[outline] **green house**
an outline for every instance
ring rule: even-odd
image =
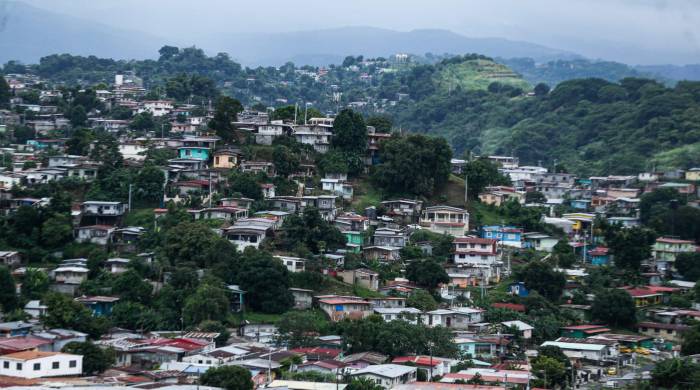
[[[610,329],[604,326],[600,325],[578,325],[574,326],[561,327],[561,337],[574,338],[581,339],[590,337],[598,334],[610,332]]]
[[[346,245],[348,251],[354,253],[360,253],[363,243],[363,238],[361,232],[355,231],[346,231],[342,233],[344,233],[347,242]]]

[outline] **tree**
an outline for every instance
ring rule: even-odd
[[[174,227],[166,232],[164,244],[163,248],[164,254],[171,264],[175,265],[183,263],[195,263],[199,267],[203,268],[209,265],[211,250],[214,246],[217,240],[221,239],[206,225],[194,222],[183,222]]]
[[[3,76],[0,75],[0,106],[6,106],[9,102],[11,95],[11,90],[9,85]]]
[[[286,267],[278,260],[268,253],[247,248],[243,256],[239,278],[240,287],[245,291],[248,305],[254,310],[266,313],[283,313],[293,306],[294,299],[289,290],[289,273]]]
[[[376,133],[390,133],[393,126],[393,123],[390,117],[386,116],[382,116],[376,115],[378,116],[372,116],[366,119],[366,125],[374,127]]]
[[[406,268],[406,276],[409,280],[414,282],[419,286],[424,287],[431,291],[433,291],[441,284],[449,282],[449,277],[441,264],[431,259],[412,261]]]
[[[700,325],[695,325],[683,333],[682,341],[681,346],[681,354],[685,356],[692,355],[700,353]]]
[[[576,261],[576,257],[572,246],[564,239],[558,241],[556,245],[553,247],[552,256],[556,263],[560,268],[568,268],[572,266]]]
[[[424,312],[431,311],[437,309],[438,304],[435,300],[431,294],[423,290],[416,290],[407,298],[406,303],[407,307],[413,307],[418,309]]]
[[[226,191],[230,195],[238,195],[256,200],[260,200],[263,199],[263,195],[262,190],[257,181],[255,176],[251,173],[243,173],[233,170],[229,176],[229,186]]]
[[[155,122],[152,113],[145,111],[146,112],[139,113],[134,116],[129,124],[129,127],[134,130],[140,131],[144,131],[155,130]]]
[[[155,330],[159,327],[160,320],[153,310],[139,303],[127,301],[123,301],[114,306],[110,317],[114,326],[122,327],[127,329],[146,332],[147,331]]]
[[[675,266],[678,271],[686,280],[695,281],[700,279],[700,253],[681,253],[676,256]]]
[[[344,247],[346,243],[346,239],[339,229],[327,221],[323,219],[318,210],[312,207],[307,207],[302,216],[293,215],[286,219],[276,242],[280,247],[289,250],[296,249],[300,244],[313,253],[329,252]]]
[[[136,197],[142,200],[152,202],[157,202],[161,200],[163,195],[163,187],[165,179],[165,176],[162,170],[151,164],[147,164],[141,169],[140,169],[135,179]]]
[[[201,323],[197,326],[197,329],[204,332],[210,332],[219,333],[219,336],[215,338],[215,342],[217,347],[226,346],[231,335],[231,334],[227,327],[223,323],[219,321],[206,320]]]
[[[158,61],[166,61],[171,59],[179,54],[179,48],[174,46],[164,45],[158,51],[160,56]]]
[[[73,230],[71,220],[69,216],[62,214],[54,214],[43,223],[41,233],[42,241],[47,248],[58,248],[73,240]]]
[[[498,166],[490,160],[486,158],[480,158],[465,164],[464,171],[466,176],[468,189],[468,196],[472,199],[477,199],[479,194],[488,186],[495,185],[510,185],[510,180],[498,171]]]
[[[153,288],[149,282],[144,280],[135,270],[131,269],[123,273],[116,277],[112,285],[112,293],[119,296],[122,302],[131,302],[143,304],[150,304]]]
[[[185,300],[185,304],[183,310],[183,317],[185,324],[194,325],[201,323],[208,320],[224,322],[230,310],[230,302],[226,290],[220,286],[207,283],[199,286],[195,292]]]
[[[225,366],[215,367],[210,368],[201,376],[200,381],[201,384],[207,386],[219,387],[228,390],[252,390],[254,386],[251,376],[250,371],[240,366],[229,365]]]
[[[538,292],[550,301],[554,301],[558,300],[562,293],[566,283],[566,277],[560,272],[554,271],[551,265],[543,261],[533,261],[516,271],[516,278],[524,283],[530,289]]]
[[[112,348],[102,348],[90,342],[74,342],[67,343],[62,349],[61,352],[71,354],[79,355],[83,356],[83,374],[92,375],[100,374],[109,368],[115,363],[116,355]]]
[[[333,124],[333,136],[332,141],[333,147],[348,153],[356,155],[363,155],[367,145],[367,131],[364,119],[361,114],[355,112],[349,108],[341,111],[335,118]]]
[[[92,141],[93,141],[95,136],[92,130],[82,127],[77,127],[73,132],[70,139],[66,143],[67,149],[66,151],[68,154],[85,156],[88,155]]]
[[[656,363],[651,373],[651,383],[655,388],[662,389],[669,389],[688,390],[700,388],[700,365],[687,358],[672,358],[666,359]]]
[[[528,191],[525,196],[525,202],[528,204],[545,204],[547,201],[547,199],[543,193],[539,191]]]
[[[639,227],[634,227],[627,229],[618,229],[610,233],[606,240],[613,256],[616,267],[638,272],[642,260],[648,259],[651,255],[651,246],[654,242],[656,237],[653,231]]]
[[[316,338],[327,324],[326,320],[316,312],[304,311],[290,311],[283,314],[276,324],[279,335],[277,344],[284,345],[288,348],[295,348],[312,346],[317,342]]]
[[[591,309],[592,318],[606,323],[615,327],[627,327],[636,324],[636,311],[633,299],[626,291],[619,289],[606,289],[596,294]]]
[[[93,338],[97,338],[108,329],[109,324],[104,318],[96,317],[93,318],[91,311],[81,304],[66,296],[56,293],[49,293],[44,299],[47,309],[46,315],[42,319],[43,324],[48,327],[55,328],[74,329],[78,331],[86,333]]]
[[[291,174],[298,172],[300,167],[301,159],[299,155],[295,153],[289,148],[283,145],[275,145],[273,152],[273,162],[277,173],[287,178]]]
[[[3,312],[8,313],[18,307],[19,303],[16,293],[15,284],[10,271],[6,266],[0,266],[0,308]]]
[[[49,290],[50,281],[48,275],[42,270],[35,268],[27,268],[21,280],[22,283],[21,288],[21,294],[24,300],[37,300],[42,298],[45,293]],[[0,301],[5,302],[1,298]]]
[[[87,121],[87,116],[85,108],[81,105],[75,105],[71,110],[69,114],[70,122],[73,127],[84,126]]]
[[[115,137],[108,133],[104,133],[99,135],[90,154],[90,157],[101,164],[98,170],[98,175],[101,179],[105,179],[112,173],[123,166],[123,157],[119,150],[119,142]],[[100,180],[101,184],[104,180]]]
[[[352,380],[345,388],[345,390],[383,390],[384,388],[371,379],[363,377],[361,377]]]
[[[566,382],[566,369],[563,363],[551,357],[543,356],[535,359],[532,364],[532,370],[538,378],[543,383],[542,387],[549,388],[553,388],[556,386],[564,386]]]
[[[550,92],[550,88],[547,84],[543,83],[539,83],[534,87],[534,92],[536,96],[541,97],[545,96]]]
[[[208,123],[209,128],[214,130],[219,137],[221,137],[224,142],[232,142],[234,138],[233,130],[234,132],[233,122],[237,121],[237,114],[244,110],[242,104],[237,100],[227,96],[223,96],[218,99],[214,116]]]
[[[379,158],[381,162],[374,170],[372,177],[375,184],[382,189],[392,194],[401,195],[422,195],[429,196],[441,189],[447,184],[451,170],[451,162],[452,154],[451,149],[444,138],[432,138],[421,135],[410,135],[405,137],[396,136],[382,143],[379,150]]]

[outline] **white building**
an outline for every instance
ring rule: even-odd
[[[401,384],[411,383],[417,381],[417,368],[408,366],[393,364],[380,364],[378,365],[371,365],[351,373],[351,378],[365,378],[384,388],[389,389]]]
[[[82,374],[82,370],[83,356],[54,352],[26,351],[0,356],[0,375],[25,378],[29,379],[46,377],[67,376],[77,376]]]
[[[286,268],[291,272],[304,272],[305,268],[306,259],[299,258],[295,257],[283,256],[275,256],[275,258],[279,259]]]
[[[150,112],[154,117],[158,117],[162,116],[167,115],[173,110],[173,104],[171,101],[161,100],[157,100],[155,101],[144,101],[141,108],[139,108],[138,113],[146,112]]]
[[[469,229],[469,214],[466,210],[454,207],[444,206],[433,206],[425,208],[422,213],[420,219],[420,225],[434,232],[441,234],[445,233],[450,234],[456,237],[463,236]]]

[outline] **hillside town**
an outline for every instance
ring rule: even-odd
[[[176,390],[207,389],[565,389],[630,388],[678,380],[669,367],[680,364],[692,374],[700,367],[700,261],[700,166],[618,173],[613,165],[603,177],[572,173],[555,159],[524,163],[514,155],[453,154],[445,140],[404,132],[383,115],[367,114],[362,103],[333,101],[322,112],[310,104],[246,104],[224,95],[204,100],[194,79],[178,87],[191,89],[175,97],[173,79],[168,81],[169,92],[148,85],[133,72],[124,72],[99,85],[62,85],[32,73],[5,73],[6,102],[0,87],[0,154],[0,387],[94,389],[124,388]],[[399,93],[379,105],[392,105],[406,97]],[[535,92],[524,92],[522,99],[537,99]]]

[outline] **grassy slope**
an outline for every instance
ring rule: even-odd
[[[453,89],[459,86],[463,89],[469,90],[473,90],[477,89],[486,90],[491,83],[498,82],[521,88],[524,90],[532,90],[530,84],[506,66],[492,61],[484,60],[471,60],[456,64],[450,64],[437,73],[435,77],[435,82],[439,89],[446,91]]]
[[[652,162],[656,167],[658,169],[670,169],[681,166],[683,165],[683,161],[687,161],[691,160],[695,161],[700,160],[700,143],[695,143],[693,144],[685,145],[681,147],[672,149],[658,153],[652,158]]]

